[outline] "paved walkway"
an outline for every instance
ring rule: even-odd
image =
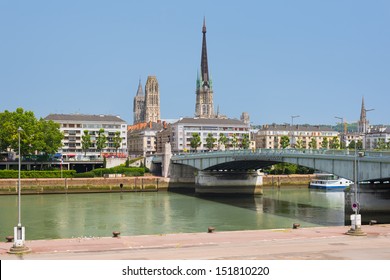
[[[336,260],[340,259],[359,260],[390,260],[390,224],[386,225],[363,226],[362,230],[368,235],[361,237],[345,235],[350,227],[327,227],[244,231],[201,233],[194,233],[140,236],[122,236],[118,238],[107,237],[101,238],[82,238],[51,240],[40,240],[26,241],[26,246],[32,250],[30,254],[14,255],[6,253],[13,243],[0,242],[0,260],[24,259],[57,260],[80,259],[97,260],[101,259],[108,260],[135,259],[139,260],[188,259],[231,259],[254,260],[258,259],[277,260]]]

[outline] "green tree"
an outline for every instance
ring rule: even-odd
[[[86,157],[86,154],[87,150],[91,147],[92,143],[90,135],[88,130],[84,130],[82,137],[82,142],[81,140],[82,148],[83,152],[84,150],[84,154]]]
[[[234,133],[231,140],[232,146],[234,150],[236,149],[238,142],[237,134],[235,133]]]
[[[242,148],[244,149],[248,149],[250,145],[250,143],[249,134],[243,134],[242,143]]]
[[[40,145],[40,151],[47,155],[51,155],[56,153],[62,146],[62,141],[64,137],[60,129],[60,124],[56,123],[50,120],[48,121],[41,119],[38,122],[38,130],[37,137],[36,141],[39,141]]]
[[[340,142],[338,137],[336,136],[334,136],[330,142],[330,148],[333,149],[339,149],[340,147]]]
[[[211,151],[214,147],[214,143],[216,142],[216,138],[214,138],[212,133],[208,133],[208,135],[206,139],[206,147]]]
[[[8,111],[3,111],[5,112],[0,113],[0,151],[3,152],[8,151],[8,150],[11,146],[12,145],[15,131],[15,125],[13,121],[13,117],[12,113]]]
[[[384,139],[378,139],[378,140],[375,146],[375,149],[379,150],[383,150],[386,149],[386,144]]]
[[[218,143],[220,147],[222,144],[225,148],[228,142],[228,139],[225,134],[221,132],[219,135]]]
[[[303,145],[303,141],[300,137],[296,142],[295,147],[297,149],[303,149],[304,148]]]
[[[287,148],[290,144],[290,140],[288,136],[285,135],[281,137],[280,140],[280,144],[282,149],[283,149]]]
[[[120,135],[120,131],[116,131],[115,134],[114,138],[113,139],[113,144],[116,151],[116,156],[118,153],[118,149],[120,148],[122,141],[122,139]]]
[[[311,141],[309,143],[309,148],[312,149],[317,149],[317,142],[315,138],[311,138]]]
[[[98,135],[96,141],[96,147],[97,149],[100,153],[100,158],[102,155],[102,150],[107,147],[107,137],[104,132],[105,132],[103,128],[102,128],[98,131]]]
[[[35,153],[35,151],[40,150],[41,146],[37,140],[39,139],[37,124],[37,119],[32,111],[25,111],[21,108],[17,108],[15,112],[12,114],[13,128],[13,132],[11,135],[12,140],[11,147],[15,152],[18,148],[18,133],[17,131],[19,127],[23,129],[20,134],[21,142],[21,154],[26,155]]]
[[[23,108],[17,108],[15,112],[4,111],[0,113],[0,151],[18,150],[19,145],[18,142],[18,130],[19,126],[23,130],[20,132],[21,152],[22,155],[26,155],[38,153],[51,154],[55,153],[62,145],[61,140],[63,139],[63,135],[59,130],[59,125],[51,121],[47,121],[43,119],[37,120],[33,112],[24,110]]]
[[[325,149],[328,149],[329,143],[328,138],[326,137],[324,137],[322,143],[321,142],[321,147]]]
[[[195,150],[196,151],[198,147],[202,144],[200,136],[198,133],[192,133],[192,137],[190,143],[191,148]]]

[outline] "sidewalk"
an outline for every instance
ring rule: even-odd
[[[18,255],[12,255],[7,253],[13,243],[0,242],[0,260],[25,259],[57,260],[80,259],[96,260],[142,259],[156,260],[189,259],[252,259],[284,260],[288,259],[301,260],[334,260],[341,259],[358,260],[379,259],[390,260],[390,224],[385,225],[362,226],[363,232],[367,233],[367,236],[350,236],[345,234],[350,227],[327,227],[265,230],[221,232],[217,230],[213,233],[192,233],[157,235],[109,237],[95,238],[83,238],[48,240],[40,240],[26,241],[26,246],[32,250],[30,254]]]

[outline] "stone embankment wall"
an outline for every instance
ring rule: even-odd
[[[25,194],[33,194],[68,193],[97,192],[121,192],[144,191],[149,191],[166,190],[168,187],[169,179],[158,177],[147,177],[126,177],[104,178],[69,178],[25,179],[21,179],[22,193]],[[17,194],[18,179],[0,179],[0,194]]]
[[[183,180],[171,180],[168,178],[149,176],[143,177],[125,177],[103,178],[73,178],[21,179],[22,191],[23,194],[41,194],[64,193],[102,192],[123,192],[146,191],[153,191],[173,189],[179,189],[186,188],[191,189],[195,187],[193,182],[187,182],[184,177]],[[307,186],[314,175],[265,175],[263,178],[263,186],[279,186],[283,187],[294,186]],[[17,194],[18,179],[0,179],[0,195],[9,194]]]
[[[310,181],[317,175],[309,174],[302,175],[298,174],[294,174],[292,175],[265,175],[263,178],[263,186],[303,186],[308,187]]]

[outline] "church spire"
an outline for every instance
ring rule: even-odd
[[[208,61],[207,54],[206,35],[206,25],[205,18],[204,16],[202,31],[203,35],[202,44],[201,65],[201,77],[204,84],[204,85],[208,86],[209,84],[209,80]]]
[[[360,115],[360,119],[358,123],[359,127],[359,132],[362,133],[367,133],[368,123],[366,115],[367,109],[366,111],[364,100],[364,95],[362,98],[361,112]]]
[[[143,96],[143,92],[141,83],[141,79],[139,79],[139,84],[136,96]]]
[[[366,120],[366,111],[364,101],[364,95],[362,98],[361,112],[360,117],[360,121],[362,122]]]

